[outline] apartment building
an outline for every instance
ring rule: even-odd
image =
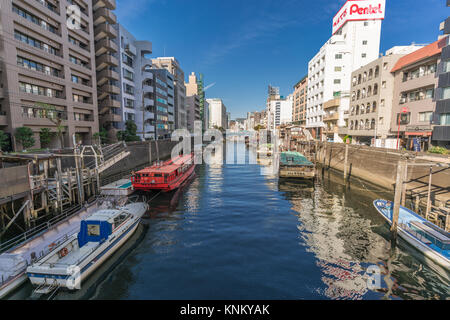
[[[435,93],[435,89],[438,83],[436,72],[441,59],[441,51],[448,39],[444,38],[399,59],[391,71],[395,77],[393,101],[393,112],[391,122],[391,133],[399,135],[400,139],[399,143],[399,147],[404,147],[410,150],[427,150],[431,144],[433,125],[432,121],[436,106]]]
[[[450,149],[450,52],[449,39],[448,35],[450,34],[450,16],[441,24],[440,28],[447,40],[444,47],[442,49],[441,58],[441,62],[438,67],[438,74],[439,78],[437,91],[436,94],[436,108],[434,118],[434,125],[432,140],[435,145]],[[447,7],[450,7],[450,1],[447,1]]]
[[[155,106],[152,108],[150,107],[145,110],[150,112],[149,117],[145,120],[146,132],[150,132],[152,128],[150,127],[154,126],[156,139],[168,139],[173,131],[174,129],[174,123],[175,115],[174,117],[175,108],[174,104],[175,78],[167,69],[157,69],[153,68],[151,71],[153,74],[153,82],[154,100]]]
[[[294,87],[294,94],[293,92],[294,100],[293,113],[292,118],[293,124],[300,125],[306,125],[306,118],[307,96],[307,91],[308,77],[306,76],[298,82]]]
[[[345,127],[339,128],[339,134],[342,136],[348,135],[352,137],[354,143],[358,143],[385,148],[395,148],[396,138],[390,130],[394,89],[394,77],[391,71],[401,57],[405,56],[406,53],[411,53],[423,47],[421,46],[411,45],[413,46],[395,47],[387,51],[386,55],[358,69],[352,73],[351,98],[350,111]],[[336,106],[340,104],[337,102],[328,104],[324,107],[329,117],[333,117],[337,111]],[[331,131],[338,129],[335,123],[330,122],[328,128]]]
[[[98,95],[99,115],[100,127],[107,130],[108,134],[108,140],[111,142],[117,140],[117,133],[121,128],[123,121],[121,106],[119,99],[121,90],[120,85],[119,54],[118,31],[114,26],[117,22],[117,18],[112,11],[116,9],[116,4],[115,0],[93,0],[94,24],[94,32]]]
[[[152,52],[152,43],[148,41],[139,41],[119,23],[114,26],[118,32],[120,45],[119,54],[120,96],[114,98],[114,103],[121,104],[121,114],[122,120],[118,125],[120,130],[124,130],[127,121],[132,121],[136,124],[138,135],[143,139],[154,139],[155,135],[155,126],[147,126],[147,132],[144,124],[149,120],[154,120],[154,90],[151,58],[149,56]]]
[[[185,83],[186,91],[186,107],[187,125],[187,129],[192,133],[194,129],[194,121],[202,121],[201,114],[202,105],[201,104],[201,96],[203,89],[196,76],[194,72],[192,72],[189,77],[189,82]],[[203,96],[204,98],[204,91]]]
[[[20,143],[13,137],[18,127],[30,127],[34,134],[35,144],[32,148],[53,147],[68,147],[73,145],[73,135],[76,135],[77,142],[91,143],[93,134],[98,133],[98,118],[95,66],[94,17],[91,1],[76,0],[70,2],[62,1],[27,1],[15,0],[11,1],[3,1],[0,13],[0,129],[11,137],[11,148],[22,149]],[[72,4],[80,7],[81,23],[70,28],[67,21],[69,14],[66,8]],[[48,145],[41,145],[40,140],[40,133],[45,127],[55,134]],[[57,127],[63,127],[60,137]]]
[[[325,126],[324,118],[325,114],[324,104],[340,103],[336,108],[338,113],[333,116],[338,127],[345,127],[345,120],[350,104],[351,73],[355,70],[378,58],[379,53],[382,19],[384,18],[385,0],[364,1],[361,6],[369,5],[373,8],[378,8],[374,11],[366,10],[362,7],[351,15],[345,14],[350,10],[350,6],[360,6],[360,4],[349,0],[333,19],[333,35],[310,61],[308,65],[308,89],[306,119],[306,126],[315,139],[324,139],[323,130]],[[331,141],[342,142],[342,138],[334,131]]]
[[[294,98],[292,94],[285,98],[281,96],[277,99],[271,99],[268,103],[268,121],[269,125],[268,130],[274,130],[281,125],[288,124],[292,123],[293,109],[293,104]]]
[[[226,107],[223,102],[222,99],[217,98],[214,98],[210,99],[206,99],[206,100],[209,105],[209,128],[220,128],[227,129],[227,114]]]
[[[174,92],[175,118],[175,129],[183,129],[187,128],[186,103],[186,98],[185,77],[184,72],[181,68],[179,63],[177,59],[173,57],[159,57],[152,60],[153,67],[159,69],[166,69],[173,75],[174,79],[174,84],[175,88]]]

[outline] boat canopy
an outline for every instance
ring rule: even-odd
[[[81,222],[80,228],[80,232],[78,234],[78,243],[80,248],[86,244],[90,242],[96,242],[100,243],[106,240],[112,233],[113,228],[114,220],[117,216],[119,216],[124,213],[120,211],[108,210],[101,210],[87,219]],[[116,214],[111,215],[112,212]]]
[[[281,165],[292,166],[297,166],[295,165],[302,166],[313,166],[313,163],[306,158],[303,154],[296,152],[282,152],[280,158],[280,163]]]

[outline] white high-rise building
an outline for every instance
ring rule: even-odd
[[[214,98],[212,99],[206,99],[206,100],[209,105],[209,128],[215,128],[213,127],[227,129],[227,112],[226,107],[223,103],[222,99]]]
[[[325,114],[324,104],[336,98],[339,104],[337,126],[341,127],[345,126],[345,120],[348,116],[350,101],[351,73],[355,70],[378,58],[380,46],[381,26],[385,8],[385,0],[349,0],[336,15],[333,21],[333,34],[308,64],[308,84],[306,126],[315,138],[322,139],[322,131],[325,126],[324,119]],[[334,142],[343,142],[336,131],[333,138]]]
[[[286,98],[281,97],[277,99],[272,99],[268,101],[268,105],[269,123],[269,130],[275,130],[279,126],[283,124],[287,124],[292,123],[293,96],[294,95],[290,95]]]

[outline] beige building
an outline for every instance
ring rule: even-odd
[[[391,128],[391,133],[396,136],[400,131],[400,140],[399,147],[404,147],[409,150],[415,149],[414,144],[421,146],[421,150],[426,150],[430,147],[433,129],[433,115],[436,108],[435,89],[438,83],[438,78],[436,72],[441,59],[441,52],[446,43],[447,39],[441,39],[427,46],[405,56],[399,59],[395,66],[391,71],[395,78],[393,101],[393,112],[390,124]]]
[[[186,106],[187,128],[191,133],[194,129],[194,121],[202,121],[200,114],[200,98],[198,94],[199,87],[198,83],[197,78],[194,72],[192,72],[189,77],[189,82],[185,83],[186,91]]]
[[[306,115],[308,84],[308,77],[306,76],[294,86],[294,92],[293,94],[294,98],[293,113],[292,120],[293,124],[302,125],[306,125]]]
[[[394,88],[394,78],[391,71],[399,59],[405,55],[397,54],[390,54],[380,58],[353,72],[352,78],[350,110],[346,125],[346,129],[340,129],[339,132],[342,136],[348,135],[352,138],[354,143],[361,143],[373,145],[376,137],[376,146],[386,148],[393,148],[393,138],[390,132],[390,128]]]
[[[167,70],[174,76],[175,94],[174,104],[175,106],[175,129],[180,129],[187,128],[186,105],[186,96],[185,77],[184,72],[181,68],[179,63],[177,59],[173,57],[159,57],[155,59],[152,59],[152,63],[153,67],[159,69],[163,68]]]
[[[72,28],[68,27],[66,8],[71,3],[64,1],[44,0],[38,1],[12,0],[14,1],[3,1],[0,13],[0,66],[0,129],[14,137],[17,128],[24,126],[32,129],[36,143],[34,148],[47,147],[59,147],[62,139],[64,146],[72,146],[72,137],[75,133],[79,141],[85,144],[90,143],[94,133],[98,132],[98,115],[96,81],[96,68],[95,53],[99,51],[99,46],[94,44],[94,19],[97,25],[100,20],[101,9],[94,10],[100,3],[111,8],[115,7],[115,1],[107,0],[93,2],[84,0],[74,0],[70,2],[81,7],[81,24]],[[42,128],[47,128],[56,133],[56,123],[64,127],[62,138],[54,136],[48,146],[41,146],[39,135]],[[20,149],[20,144],[13,138],[13,145]],[[98,36],[95,40],[99,43],[102,37]]]

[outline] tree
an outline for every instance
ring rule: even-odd
[[[39,103],[35,104],[41,109],[41,115],[51,121],[56,127],[57,132],[57,136],[59,137],[61,145],[61,148],[64,148],[64,142],[63,131],[64,133],[66,127],[62,124],[64,120],[62,116],[62,112],[58,110],[55,106],[43,103]]]
[[[9,138],[1,129],[0,131],[0,151],[1,151],[9,147]]]
[[[35,140],[33,137],[34,135],[32,131],[29,127],[20,127],[16,129],[15,138],[16,136],[17,141],[21,143],[24,149],[30,148],[31,147],[35,144]]]
[[[50,129],[46,128],[41,128],[40,133],[39,132],[41,147],[48,147],[51,141],[51,139],[53,136],[53,134]]]
[[[117,139],[120,141],[124,141],[128,142],[135,141],[141,141],[140,137],[136,135],[137,131],[137,127],[136,125],[133,121],[129,120],[128,120],[125,125],[126,127],[125,131],[118,131],[117,134]]]

